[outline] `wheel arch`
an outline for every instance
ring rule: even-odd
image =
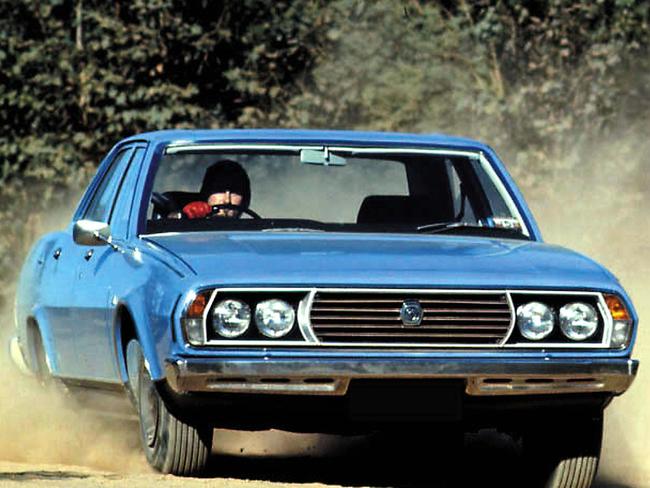
[[[115,306],[114,323],[114,338],[115,356],[117,360],[117,368],[120,381],[126,385],[128,382],[128,377],[126,355],[126,349],[130,340],[136,339],[140,345],[145,361],[152,377],[157,378],[162,377],[162,372],[157,355],[154,341],[151,333],[148,328],[148,320],[146,314],[140,313],[138,307],[133,306],[126,302],[121,301]]]

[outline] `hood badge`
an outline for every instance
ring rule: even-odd
[[[421,324],[423,317],[423,310],[421,305],[418,300],[405,300],[402,305],[400,312],[400,318],[404,326],[418,326]]]

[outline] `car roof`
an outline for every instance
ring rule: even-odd
[[[195,143],[228,142],[247,143],[267,142],[291,144],[298,143],[312,143],[371,146],[381,145],[392,146],[426,146],[449,147],[464,149],[484,150],[488,149],[487,145],[472,139],[439,134],[421,134],[390,132],[379,132],[336,130],[272,129],[207,129],[193,130],[186,130],[163,130],[144,133],[127,138],[123,142],[144,141],[156,143]]]

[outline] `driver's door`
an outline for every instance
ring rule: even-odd
[[[71,249],[72,265],[75,269],[72,284],[72,291],[69,301],[69,309],[71,324],[74,331],[75,357],[74,363],[75,367],[74,376],[79,378],[105,381],[114,377],[114,368],[107,357],[106,336],[106,326],[110,296],[110,267],[115,265],[115,259],[120,259],[117,252],[107,245],[87,246],[71,241]],[[123,182],[131,167],[136,148],[131,146],[119,152],[92,197],[83,214],[83,219],[110,223],[115,202]]]

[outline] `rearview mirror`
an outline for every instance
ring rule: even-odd
[[[111,234],[110,225],[107,223],[89,220],[80,220],[75,222],[73,229],[73,239],[75,243],[82,245],[92,246],[110,244],[111,238]]]
[[[327,166],[343,166],[347,164],[347,160],[340,156],[331,153],[327,147],[323,149],[302,149],[300,152],[300,159],[301,163],[322,165]]]

